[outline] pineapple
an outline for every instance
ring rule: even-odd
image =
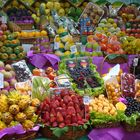
[[[21,98],[21,100],[26,100],[26,103],[27,101],[29,105],[31,103],[31,99],[29,95],[22,95]]]
[[[19,101],[18,105],[21,110],[25,110],[29,105],[29,102],[25,99],[23,99]]]
[[[34,127],[34,123],[30,120],[25,120],[23,124],[22,122],[22,125],[24,129],[29,130],[33,128]]]
[[[12,120],[13,122],[13,117],[11,113],[7,112],[5,113],[3,113],[2,116],[2,121],[6,123],[6,124],[10,124],[11,122]]]
[[[29,120],[34,114],[36,110],[36,108],[32,106],[30,106],[27,108],[26,109],[24,112],[26,115]]]
[[[9,108],[9,112],[14,115],[18,114],[19,113],[19,109],[18,105],[11,105]]]
[[[0,131],[7,127],[5,123],[1,121],[0,122]]]
[[[12,121],[9,125],[9,127],[15,126],[19,124],[20,123],[16,121]]]
[[[35,98],[33,99],[32,100],[31,105],[35,107],[39,107],[40,105],[40,103],[39,99]]]
[[[9,106],[8,105],[8,101],[7,96],[2,94],[1,96],[0,94],[0,112],[2,112],[3,113],[8,111]]]
[[[18,104],[18,103],[21,98],[21,96],[18,91],[11,91],[8,96],[8,103],[12,105],[13,104]]]
[[[19,122],[24,122],[26,119],[26,115],[24,113],[20,112],[15,116],[15,120]]]

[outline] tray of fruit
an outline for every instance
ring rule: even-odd
[[[111,103],[110,102],[104,95],[99,95],[99,96],[97,99],[96,97],[90,100],[89,106],[90,112],[91,120],[93,127],[98,128],[108,128],[120,126],[120,124],[118,120],[117,119],[117,110],[115,106]]]
[[[0,139],[5,139],[10,140],[14,138],[19,139],[27,139],[28,137],[31,138],[35,137],[36,134],[39,128],[38,125],[35,129],[34,127],[35,127],[38,120],[38,115],[36,115],[36,111],[38,106],[40,105],[40,101],[37,99],[32,99],[29,95],[25,95],[21,94],[17,91],[12,91],[7,95],[1,94],[0,97],[0,103],[1,107],[0,110],[1,114],[0,127]]]
[[[97,26],[97,25],[101,19],[104,14],[104,11],[97,5],[90,2],[89,2],[86,7],[82,14],[81,15],[79,19],[80,22],[81,19],[86,20],[89,16],[90,20],[89,25],[90,23],[93,27]]]
[[[91,60],[89,58],[81,57],[82,58],[70,59],[64,60],[60,63],[59,67],[61,68],[58,71],[59,74],[63,74],[66,73],[70,76],[73,83],[72,85],[75,90],[79,93],[83,95],[86,92],[90,95],[94,95],[95,96],[100,94],[104,92],[104,84],[103,80],[100,76],[98,72],[96,70],[96,66],[92,64]],[[86,89],[87,91],[85,91]]]
[[[42,122],[45,126],[41,128],[41,134],[45,137],[53,139],[62,140],[66,139],[71,140],[72,138],[75,139],[83,136],[84,134],[85,136],[87,126],[89,119],[89,106],[84,104],[83,99],[83,97],[78,94],[74,91],[70,89],[64,88],[66,89],[56,89],[51,92],[50,97],[47,97],[42,103],[40,107],[37,112],[40,114]]]

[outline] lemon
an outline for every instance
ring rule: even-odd
[[[63,54],[66,55],[70,55],[72,53],[69,51],[67,51]]]
[[[47,2],[46,7],[49,9],[53,9],[54,5],[53,2]]]
[[[121,102],[118,102],[116,105],[117,110],[125,111],[126,109],[127,108],[125,104]]]
[[[60,43],[59,46],[60,48],[64,48],[64,44],[62,43]]]
[[[63,5],[67,8],[71,7],[69,6],[71,5],[67,2]]]
[[[61,6],[59,2],[54,2],[54,9],[58,10],[62,7]]]
[[[116,28],[117,28],[117,24],[115,23],[113,23],[113,27]]]
[[[38,2],[36,2],[35,5],[36,9],[38,7],[40,7],[40,3]]]

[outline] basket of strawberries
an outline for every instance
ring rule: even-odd
[[[57,89],[53,90],[53,94],[52,94],[49,99],[48,96],[42,103],[38,111],[39,115],[40,114],[42,122],[44,126],[44,127],[41,128],[41,134],[45,137],[52,139],[62,140],[66,139],[70,140],[79,138],[86,134],[86,130],[89,119],[89,110],[88,106],[83,103],[83,97],[79,95],[72,90],[70,89],[65,88],[61,89]]]

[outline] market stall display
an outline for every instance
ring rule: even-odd
[[[0,10],[0,139],[6,140],[17,139],[21,139],[26,140],[35,139],[39,136],[47,138],[61,140],[75,140],[87,134],[90,140],[103,138],[107,140],[111,140],[115,137],[118,140],[132,140],[130,136],[138,136],[140,131],[140,80],[140,61],[139,16],[140,18],[139,4],[133,3],[127,4],[124,2],[116,1],[112,3],[107,1],[100,1],[95,2],[87,0],[86,1],[80,0],[47,0],[39,0],[24,2],[20,0],[8,0]]]

